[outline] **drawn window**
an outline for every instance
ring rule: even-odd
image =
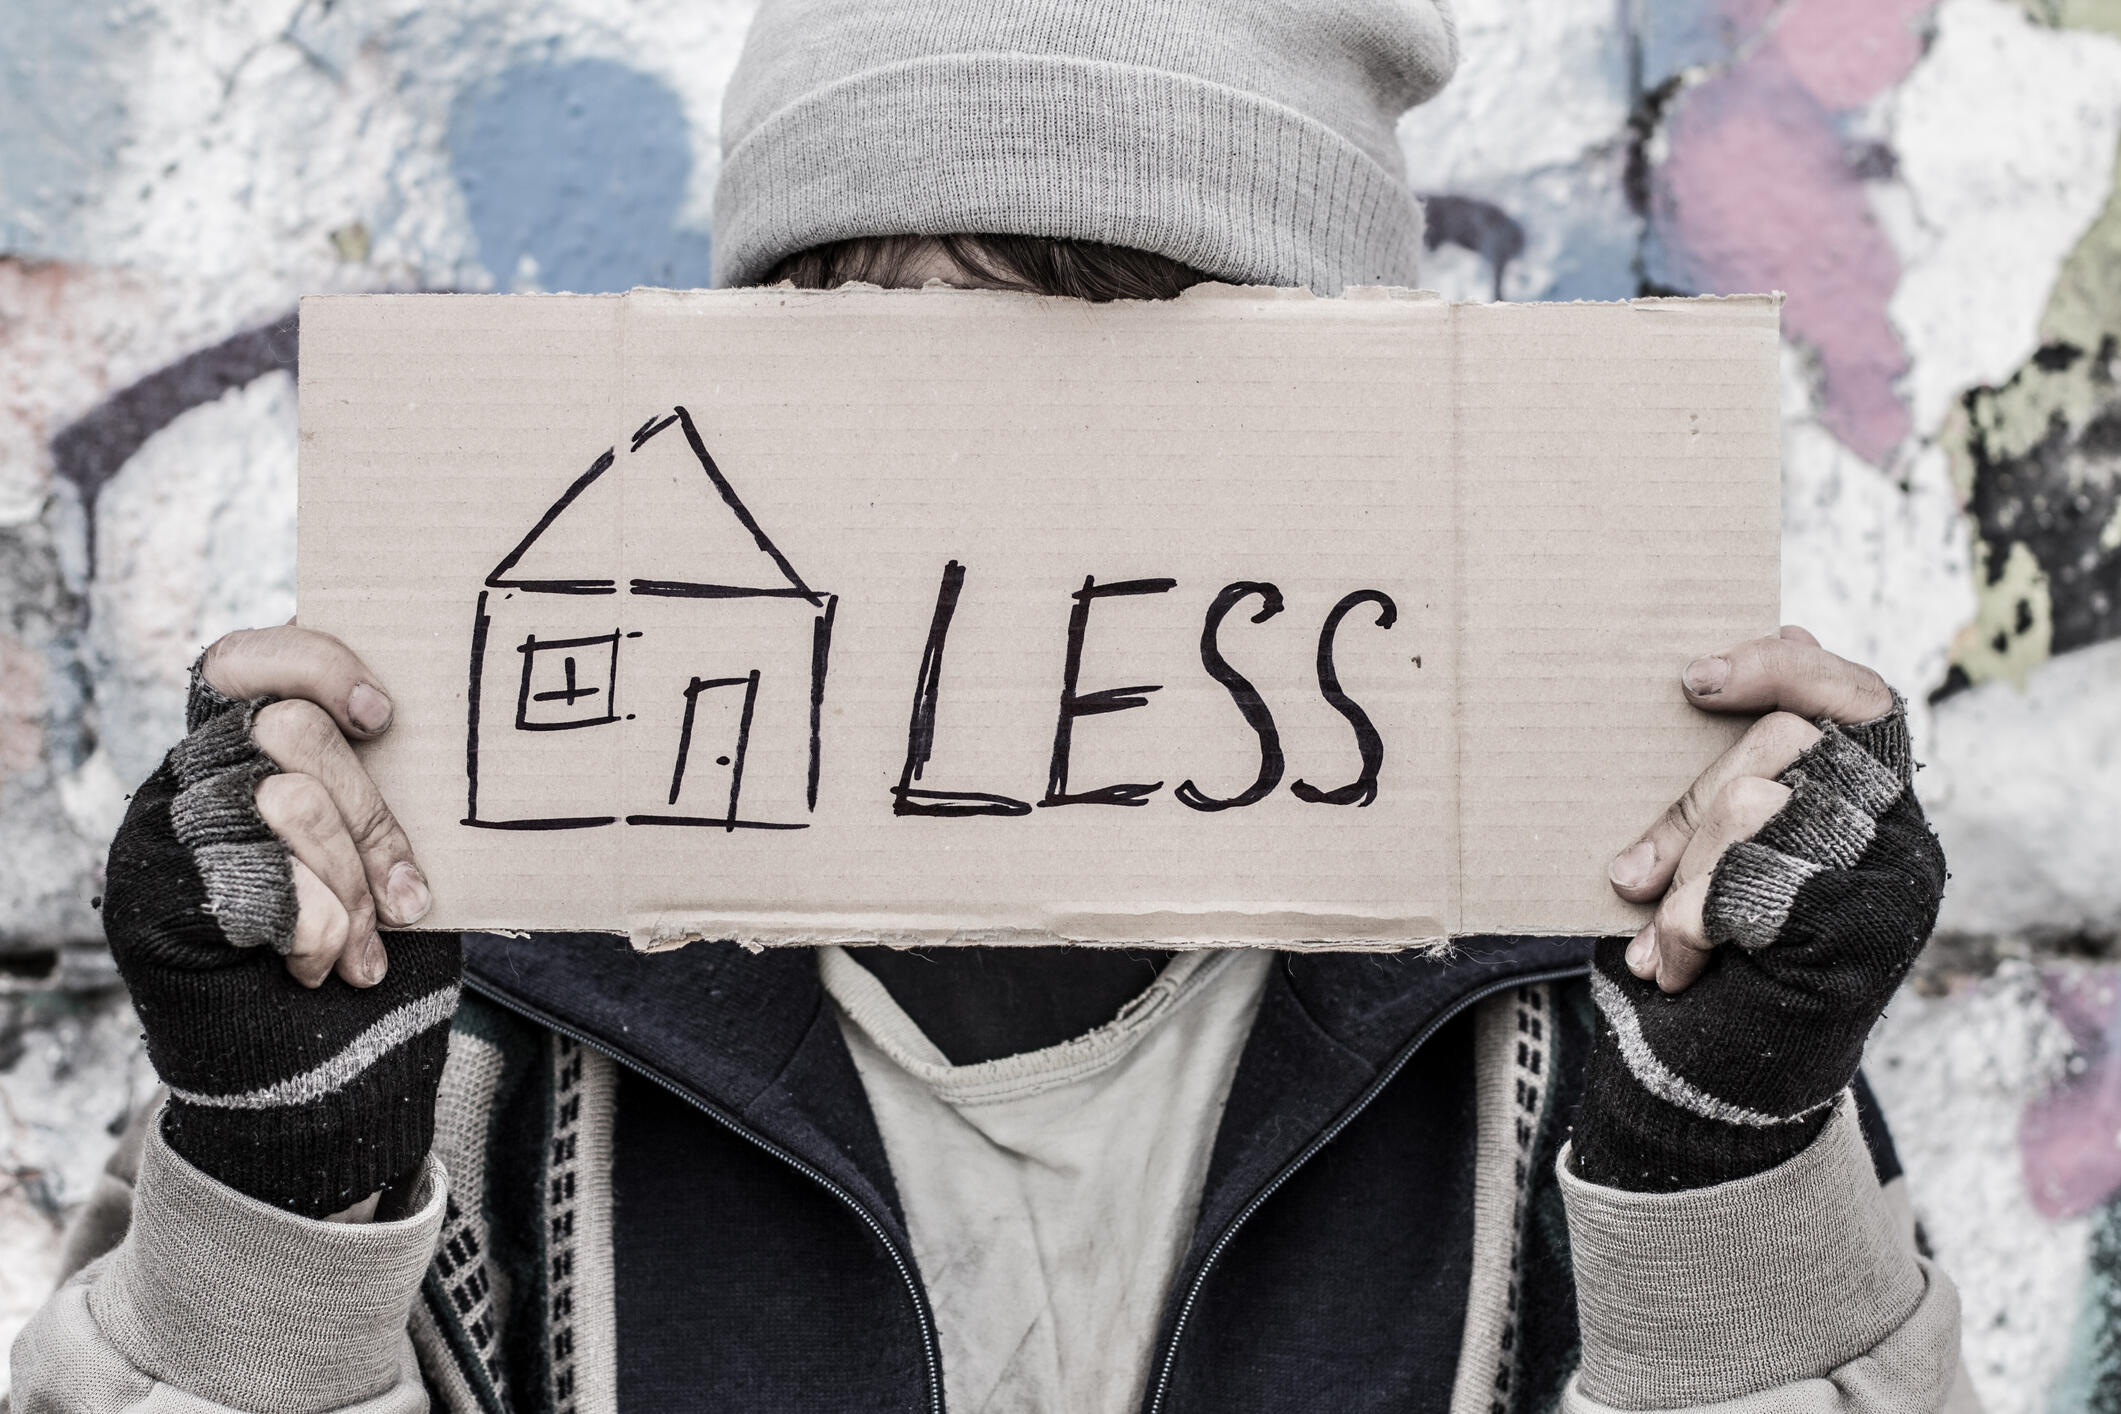
[[[620,635],[617,630],[602,636],[543,641],[528,635],[518,649],[524,658],[515,725],[518,729],[532,731],[564,730],[607,724],[618,720],[615,709],[616,655]]]

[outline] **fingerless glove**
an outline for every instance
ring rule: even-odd
[[[200,1170],[248,1195],[305,1216],[324,1217],[415,1173],[432,1142],[434,1105],[462,968],[456,934],[388,934],[390,967],[378,985],[358,990],[334,975],[313,991],[289,976],[282,958],[293,942],[296,908],[289,854],[256,812],[254,787],[276,768],[251,741],[250,719],[269,699],[235,702],[206,684],[194,665],[186,736],[134,796],[110,852],[104,906],[105,931],[145,1032],[150,1058],[171,1093],[162,1128],[172,1148]]]
[[[1763,1172],[1803,1150],[1824,1126],[1834,1100],[1855,1076],[1866,1038],[1934,927],[1946,874],[1942,851],[1911,789],[1912,766],[1903,704],[1897,696],[1890,714],[1857,727],[1821,723],[1823,736],[1778,778],[1793,794],[1754,837],[1729,847],[1712,872],[1704,909],[1706,936],[1716,946],[1702,975],[1686,991],[1670,996],[1626,968],[1626,939],[1600,942],[1590,983],[1599,1016],[1571,1158],[1574,1172],[1591,1182],[1640,1192],[1698,1188]]]

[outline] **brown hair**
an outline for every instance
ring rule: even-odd
[[[889,287],[905,285],[924,257],[939,252],[968,276],[999,288],[1100,302],[1118,299],[1170,299],[1210,276],[1170,258],[1137,249],[1098,242],[1001,234],[950,234],[937,236],[901,235],[851,238],[806,249],[782,259],[762,283],[790,282],[803,289],[829,289],[848,282],[864,282]]]

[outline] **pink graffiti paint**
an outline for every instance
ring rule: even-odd
[[[1891,88],[1909,73],[1922,52],[1922,29],[1935,0],[1868,0],[1856,5],[1843,0],[1800,0],[1785,10],[1769,41],[1821,106],[1832,111],[1854,111]]]
[[[1908,412],[1894,387],[1908,360],[1885,310],[1900,273],[1896,254],[1872,216],[1863,182],[1836,120],[1898,82],[1920,54],[1918,24],[1931,0],[1880,0],[1855,7],[1836,0],[1800,0],[1765,20],[1770,27],[1729,69],[1684,93],[1668,124],[1669,155],[1657,171],[1657,222],[1677,260],[1702,288],[1727,292],[1780,289],[1788,293],[1784,329],[1816,353],[1822,376],[1823,423],[1864,459],[1882,464],[1909,430]],[[1737,34],[1759,29],[1758,0],[1725,0],[1726,24]]]
[[[2045,978],[2049,1009],[2071,1034],[2081,1068],[2027,1107],[2020,1124],[2021,1159],[2028,1191],[2037,1210],[2052,1219],[2087,1213],[2121,1189],[2121,968],[2099,967]]]

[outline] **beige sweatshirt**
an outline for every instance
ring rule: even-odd
[[[11,1364],[14,1414],[287,1414],[417,1414],[432,1407],[475,1410],[418,1295],[441,1229],[451,1173],[476,1203],[479,1146],[489,1116],[478,1076],[491,1067],[491,1047],[462,1030],[453,1035],[436,1150],[405,1219],[357,1226],[300,1219],[241,1195],[189,1167],[145,1116],[139,1147],[122,1150],[82,1227],[81,1257],[117,1240],[70,1277],[15,1341]],[[1564,1414],[1686,1409],[1703,1414],[1969,1414],[1978,1409],[1959,1359],[1959,1301],[1949,1277],[1915,1251],[1903,1180],[1878,1185],[1848,1096],[1809,1148],[1774,1170],[1710,1189],[1641,1195],[1584,1184],[1563,1172],[1581,1327],[1581,1363],[1563,1398]],[[1477,1134],[1473,1263],[1453,1414],[1487,1414],[1504,1326],[1516,1231],[1515,992],[1483,1002],[1477,1017]],[[579,1328],[611,1340],[609,1249],[582,1251],[576,1301],[599,1308]],[[585,1054],[584,1112],[608,1113],[615,1065]],[[616,1395],[609,1381],[587,1381],[576,1397],[579,1414],[610,1414]]]

